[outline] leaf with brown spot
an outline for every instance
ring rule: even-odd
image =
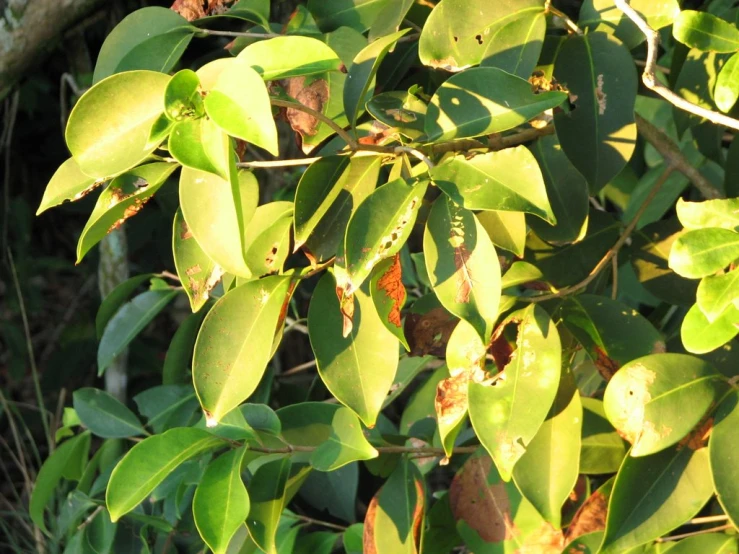
[[[529,502],[522,496],[513,483],[506,483],[502,481],[489,457],[478,453],[469,458],[454,478],[449,490],[449,499],[452,512],[457,522],[457,527],[467,546],[473,552],[489,551],[491,543],[502,543],[501,551],[531,554],[560,554],[563,546],[563,533],[544,521]]]
[[[355,299],[353,294],[347,294],[344,288],[337,286],[336,289],[336,294],[339,301],[339,308],[343,318],[342,336],[345,338],[349,336],[353,328],[353,321],[355,305]]]
[[[380,317],[387,329],[396,336],[406,349],[410,349],[403,332],[401,309],[403,308],[407,296],[405,287],[402,281],[402,270],[399,253],[394,256],[383,261],[375,267],[370,283],[370,290],[373,301]]]
[[[385,484],[371,500],[364,520],[363,550],[365,554],[417,554],[418,546],[425,505],[425,493],[422,476],[414,463],[404,459],[393,472]]]
[[[604,394],[604,407],[606,415],[621,436],[633,444],[630,455],[635,457],[653,454],[673,445],[686,437],[701,423],[711,407],[725,388],[724,380],[711,364],[696,357],[682,354],[661,353],[638,358],[620,369],[609,383]],[[687,438],[686,442],[698,441],[702,438],[696,434],[696,438]]]
[[[438,307],[423,313],[408,313],[405,320],[405,335],[408,341],[411,356],[423,356],[428,354],[441,357],[445,355],[446,347],[451,335],[459,320],[442,307]]]
[[[443,306],[452,313],[473,325],[485,343],[489,342],[498,313],[501,290],[501,271],[496,251],[487,233],[473,212],[459,206],[443,194],[434,203],[429,214],[423,240],[423,247],[427,272],[434,292]]]
[[[610,479],[597,490],[588,497],[580,508],[576,513],[567,529],[566,538],[566,542],[570,542],[581,536],[592,532],[605,530],[608,503],[613,485],[613,479]]]

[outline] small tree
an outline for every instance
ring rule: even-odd
[[[577,23],[544,0],[307,0],[283,26],[271,21],[268,0],[177,1],[171,10],[148,6],[129,15],[108,36],[97,60],[93,86],[75,103],[65,135],[71,155],[48,184],[40,211],[103,188],[78,244],[78,259],[137,212],[163,187],[180,188],[172,230],[174,274],[135,276],[106,297],[98,315],[100,374],[175,296],[186,294],[193,312],[172,338],[160,385],[135,396],[139,415],[102,390],[77,389],[63,440],[39,473],[30,508],[33,522],[76,552],[169,551],[173,540],[185,552],[332,552],[341,536],[345,552],[448,553],[463,545],[472,552],[656,552],[661,538],[690,523],[683,552],[736,552],[734,536],[693,526],[719,520],[721,531],[739,523],[737,351],[733,339],[739,329],[739,218],[739,147],[731,139],[739,124],[732,114],[739,91],[739,36],[733,2],[707,1],[700,11],[680,10],[677,1],[585,0]],[[178,63],[192,39],[233,37],[222,57],[184,69]],[[286,333],[305,333],[315,359],[283,371],[281,341]],[[297,187],[268,197],[256,176],[302,167]],[[274,387],[316,366],[319,379],[280,398]],[[359,471],[379,479],[367,506],[356,508]],[[54,495],[67,494],[65,507],[48,528],[44,513]],[[295,137],[305,156],[284,157]],[[324,511],[351,527],[315,520]],[[281,141],[276,120],[293,130]],[[92,436],[104,439],[90,459]],[[119,454],[121,437],[137,442]],[[123,546],[129,536],[141,537],[138,546]],[[305,524],[329,529],[309,533]]]

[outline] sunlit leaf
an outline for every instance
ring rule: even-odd
[[[85,196],[95,188],[102,183],[82,172],[74,158],[70,158],[59,167],[47,185],[43,197],[36,214],[39,215],[48,209],[61,204],[67,201],[75,201],[80,199]]]
[[[681,224],[687,229],[691,230],[714,227],[732,230],[739,230],[739,199],[735,198],[708,200],[697,202],[687,202],[681,198],[677,201],[676,208],[677,214]]]
[[[739,233],[727,229],[715,228],[695,229],[679,236],[673,244],[669,257],[669,267],[683,277],[692,278],[701,278],[723,269],[739,257]]]
[[[199,119],[188,119],[175,123],[169,136],[168,147],[171,155],[184,166],[196,170],[215,174],[226,180],[229,178],[230,160],[232,153],[229,137],[209,118],[203,117]]]
[[[580,27],[589,31],[600,31],[611,34],[624,43],[629,49],[633,49],[645,40],[644,34],[615,4],[613,0],[585,0],[581,6],[578,22]],[[646,20],[650,27],[656,30],[666,26],[671,25],[680,12],[680,5],[677,0],[630,0],[630,6]]]
[[[269,81],[304,75],[312,75],[340,69],[341,61],[335,52],[323,42],[314,38],[299,36],[285,36],[252,43],[242,50],[237,57],[254,69],[265,81]]]
[[[691,10],[682,10],[673,24],[673,37],[689,47],[705,51],[726,52],[734,52],[739,50],[739,31],[737,27],[712,14],[704,12]]]

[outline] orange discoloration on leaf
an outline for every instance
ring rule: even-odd
[[[587,499],[576,513],[570,525],[567,530],[566,541],[569,542],[585,534],[606,529],[605,528],[608,504],[609,497],[597,490]]]
[[[183,219],[181,223],[180,232],[180,239],[182,240],[186,240],[193,237],[193,235],[189,227],[184,219]]]
[[[214,15],[224,13],[227,9],[229,4],[231,4],[236,0],[175,0],[170,9],[176,12],[189,21],[192,21],[210,15]]]
[[[459,320],[442,307],[435,308],[424,314],[410,313],[406,315],[404,331],[410,348],[410,356],[422,356],[428,354],[436,356],[444,356],[447,344],[451,335]]]
[[[619,368],[619,364],[613,359],[609,357],[604,349],[596,346],[595,349],[595,356],[594,363],[599,372],[606,382],[610,381],[610,380]]]
[[[201,272],[202,270],[199,264],[196,264],[196,265],[186,269],[186,274],[189,276],[196,274]]]
[[[389,322],[400,328],[402,324],[401,319],[401,309],[405,303],[406,295],[406,291],[402,281],[402,269],[400,259],[400,254],[396,254],[391,265],[377,282],[378,289],[384,292],[387,297],[391,299],[392,305],[388,318]]]
[[[687,447],[694,451],[698,450],[706,446],[713,428],[714,421],[713,417],[708,417],[692,431],[678,443],[678,448],[682,448]]]
[[[293,280],[290,284],[285,298],[281,307],[280,313],[278,317],[276,332],[277,332],[282,328],[284,324],[291,299],[298,282],[297,280]]]

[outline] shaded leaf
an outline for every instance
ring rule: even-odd
[[[565,92],[542,92],[538,94],[533,93],[529,82],[497,68],[484,67],[471,69],[450,78],[439,87],[432,98],[427,110],[425,125],[427,140],[434,142],[485,135],[504,131],[522,124],[543,112],[561,104],[566,98]]]
[[[628,449],[627,445],[607,419],[602,400],[591,398],[582,398],[583,414],[581,453],[580,458],[580,472],[584,474],[605,474],[617,472]]]
[[[372,24],[382,10],[394,0],[333,0],[329,2],[325,0],[308,0],[308,8],[323,32],[330,31],[342,26],[348,26],[362,33],[370,28]]]
[[[198,405],[197,399],[191,384],[183,385],[168,384],[150,388],[140,393],[133,398],[141,415],[147,418],[147,425],[156,433],[160,433],[170,428],[186,426],[190,421]]]
[[[265,463],[257,469],[249,483],[248,490],[251,506],[246,522],[250,534],[255,543],[265,552],[272,554],[276,552],[277,528],[285,503],[285,489],[291,469],[290,459],[286,457]]]
[[[137,417],[117,399],[105,391],[93,388],[80,388],[73,393],[74,408],[82,424],[96,435],[105,438],[123,438],[147,434]]]
[[[561,367],[561,348],[559,336],[555,326],[544,309],[535,304],[510,315],[498,328],[502,331],[507,324],[518,324],[516,348],[508,363],[494,382],[481,384],[472,382],[469,386],[469,411],[471,422],[480,441],[493,458],[502,478],[509,481],[515,465],[521,458],[544,421],[557,393]],[[531,397],[538,400],[534,403],[530,402]]]
[[[638,82],[635,67],[629,51],[621,44],[607,35],[599,32],[569,37],[559,50],[553,76],[569,91],[571,107],[569,112],[561,111],[554,114],[555,127],[563,150],[572,163],[587,180],[592,192],[597,192],[622,170],[631,157],[636,143],[636,129],[634,113]],[[584,142],[583,136],[592,137]]]
[[[342,407],[335,412],[331,424],[331,433],[327,440],[318,446],[311,456],[311,465],[320,471],[332,471],[357,460],[365,460],[377,457],[379,453],[370,444],[364,436],[359,420],[351,410]]]
[[[546,27],[546,20],[545,13],[539,9],[529,10],[521,10],[520,1],[516,7],[519,11],[511,17],[503,19],[496,25],[492,35],[487,38],[487,47],[480,65],[500,68],[512,74],[526,79],[530,77],[539,59],[544,40]]]
[[[394,129],[413,140],[420,140],[424,134],[425,115],[427,108],[426,104],[411,92],[395,91],[379,93],[367,102],[366,108],[370,115],[380,122]]]
[[[576,513],[567,529],[566,540],[571,541],[583,536],[593,533],[599,532],[598,542],[592,552],[596,551],[602,541],[602,532],[605,530],[608,505],[613,486],[614,480],[611,478],[602,485],[588,497]]]
[[[208,313],[199,332],[193,358],[193,378],[198,397],[210,423],[217,423],[225,414],[248,398],[256,389],[272,353],[272,344],[281,310],[289,290],[291,277],[273,276],[243,284],[225,294]]]
[[[714,423],[709,444],[711,473],[718,500],[735,527],[739,521],[739,482],[737,478],[737,465],[735,461],[736,453],[737,435],[739,431],[739,394],[733,390],[721,403],[716,411]]]
[[[102,336],[105,328],[110,320],[127,301],[130,297],[143,283],[152,278],[154,274],[148,273],[134,276],[121,283],[112,290],[105,298],[98,309],[95,322],[96,333],[99,340]]]
[[[713,97],[717,107],[724,112],[729,112],[733,107],[739,97],[739,54],[734,54],[728,61],[721,70],[716,81],[713,93]]]
[[[151,436],[131,448],[113,470],[106,492],[106,505],[114,522],[137,506],[174,470],[182,463],[196,455],[223,444],[222,440],[205,431],[192,428],[177,428],[158,435]]]

